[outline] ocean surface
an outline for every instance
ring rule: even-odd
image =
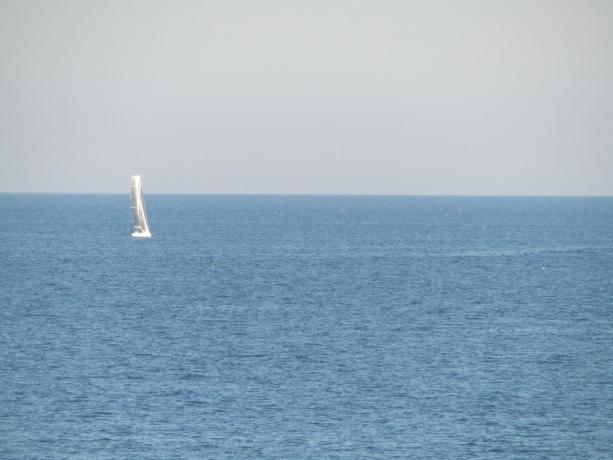
[[[613,458],[613,198],[519,198],[151,195],[145,196],[153,238],[143,241],[132,240],[129,195],[1,195],[0,200],[0,459],[219,459],[550,458],[554,459]]]

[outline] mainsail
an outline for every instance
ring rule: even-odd
[[[131,191],[131,206],[133,214],[133,229],[132,236],[135,237],[144,238],[151,237],[151,235],[147,221],[143,196],[142,191],[142,185],[140,175],[133,175],[131,179],[130,187]]]

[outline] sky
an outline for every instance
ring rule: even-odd
[[[0,0],[0,192],[127,192],[130,174],[142,174],[144,192],[171,193],[383,194],[502,195],[613,195],[613,0],[422,0],[196,1]]]

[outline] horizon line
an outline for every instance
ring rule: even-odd
[[[506,198],[613,198],[613,194],[608,195],[602,194],[577,194],[573,195],[561,194],[421,194],[417,193],[411,194],[363,193],[251,193],[229,192],[147,192],[146,196],[155,195],[197,195],[220,196],[253,196],[306,197],[310,196],[315,197],[441,197]],[[55,192],[23,191],[0,191],[0,195],[129,195],[129,191],[125,192]]]

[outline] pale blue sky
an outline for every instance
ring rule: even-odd
[[[141,173],[146,192],[430,194],[613,194],[613,1],[477,0],[265,1],[56,1],[0,0],[0,191],[127,192],[130,174]]]

